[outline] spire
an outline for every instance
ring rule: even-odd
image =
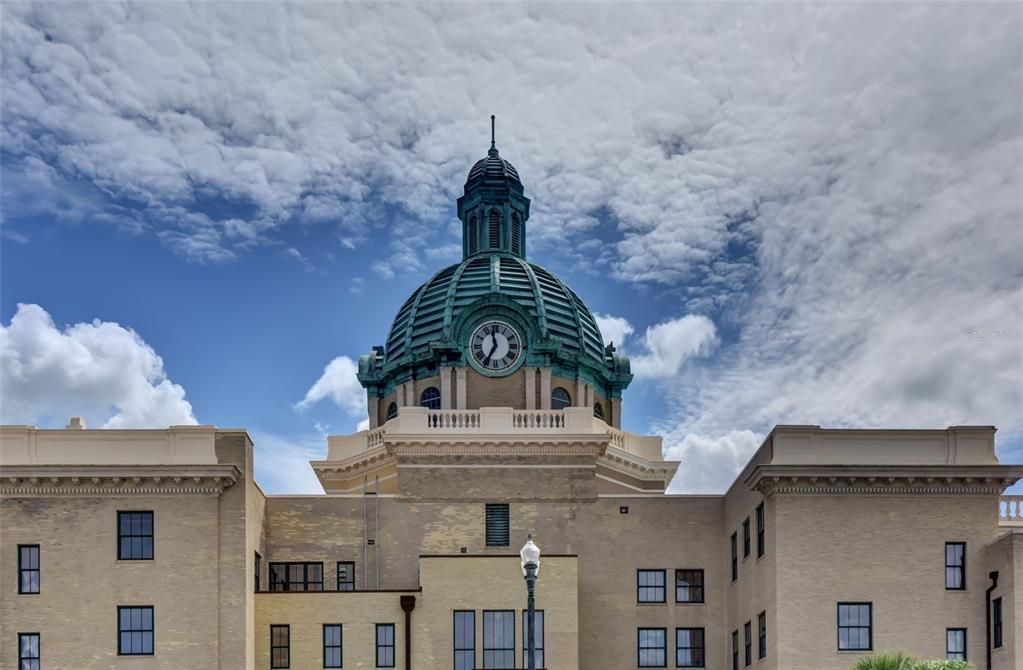
[[[491,115],[491,146],[488,154],[496,155],[498,151],[496,147],[495,134],[495,115]]]

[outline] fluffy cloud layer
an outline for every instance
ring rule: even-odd
[[[48,313],[39,305],[20,305],[8,326],[0,325],[0,386],[3,395],[0,410],[0,422],[61,426],[73,415],[84,415],[92,424],[110,428],[161,428],[171,425],[196,423],[191,406],[185,398],[185,390],[166,377],[162,360],[134,331],[111,322],[78,323],[59,330]]]
[[[295,405],[296,409],[303,410],[325,399],[329,399],[348,414],[354,416],[363,416],[367,413],[366,393],[357,379],[358,363],[347,356],[338,356],[326,365],[321,375],[307,391],[303,400]]]

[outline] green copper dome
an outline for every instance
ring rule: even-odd
[[[496,296],[505,296],[526,311],[543,340],[559,345],[559,357],[569,359],[586,358],[602,368],[605,364],[605,352],[600,331],[594,318],[577,294],[546,269],[514,256],[502,254],[490,254],[473,256],[442,270],[415,291],[400,309],[391,328],[385,347],[384,365],[397,362],[408,355],[414,357],[430,353],[431,343],[455,340],[457,334],[451,330],[463,309],[484,298],[494,300]]]

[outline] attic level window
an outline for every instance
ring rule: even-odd
[[[593,410],[594,417],[603,420],[605,417],[604,409],[600,402],[596,402],[594,405]]]
[[[479,240],[478,221],[476,216],[471,216],[468,225],[469,231],[469,253],[474,254],[478,252],[479,248]]]
[[[319,562],[270,562],[269,567],[269,591],[274,592],[307,591],[323,591],[323,564]]]
[[[489,245],[491,249],[498,249],[501,245],[501,218],[497,210],[491,210],[489,214],[489,221],[488,225],[489,231]]]
[[[441,408],[441,395],[439,390],[435,387],[429,387],[423,391],[420,397],[420,405],[428,409],[437,410]]]
[[[485,513],[485,538],[487,547],[506,547],[510,545],[510,535],[509,504],[486,504]]]
[[[393,402],[388,405],[387,410],[385,416],[385,421],[388,421],[398,416],[398,409],[397,404]]]
[[[571,397],[567,390],[561,387],[557,387],[552,391],[551,398],[551,409],[557,410],[561,410],[572,405]]]

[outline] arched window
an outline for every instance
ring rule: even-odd
[[[385,417],[385,421],[388,421],[398,416],[398,408],[395,402],[391,402],[388,406]]]
[[[500,215],[496,209],[492,209],[489,214],[489,242],[490,248],[495,249],[500,247],[501,243],[501,219]]]
[[[572,405],[571,397],[568,391],[561,387],[557,387],[552,391],[551,398],[551,409],[558,410],[563,409]]]
[[[605,416],[604,410],[602,405],[598,400],[593,407],[593,411],[594,417],[604,420]]]
[[[420,406],[435,410],[440,409],[441,403],[441,395],[439,390],[435,387],[429,387],[421,393],[420,400]]]
[[[479,249],[478,238],[479,234],[478,229],[478,222],[477,218],[474,214],[470,219],[469,224],[469,255],[477,253]]]
[[[520,218],[517,212],[513,212],[512,215],[511,238],[511,250],[513,254],[521,254],[520,241]]]

